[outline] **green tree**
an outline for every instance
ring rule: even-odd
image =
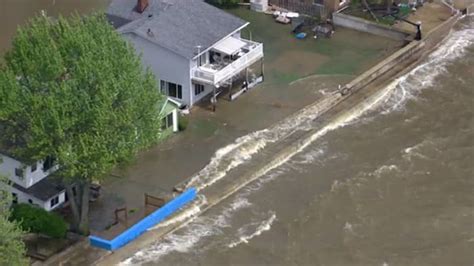
[[[7,178],[0,176],[0,265],[27,265],[28,261],[25,255],[25,246],[22,240],[23,233],[18,224],[14,222],[9,221],[10,212],[11,196],[8,187],[10,185]]]
[[[163,101],[158,91],[156,82],[150,71],[144,71],[139,58],[132,47],[108,24],[103,14],[95,14],[85,17],[73,16],[67,19],[62,17],[56,20],[43,16],[36,17],[26,26],[19,29],[13,40],[12,48],[5,56],[5,64],[0,72],[0,124],[4,133],[0,137],[0,141],[14,146],[13,153],[24,158],[29,158],[33,161],[49,157],[54,158],[59,167],[57,175],[66,182],[74,220],[73,227],[80,232],[87,234],[89,230],[88,214],[89,210],[89,189],[91,182],[103,180],[116,164],[132,159],[137,151],[160,140],[160,130],[159,107]],[[76,193],[72,193],[75,185]]]

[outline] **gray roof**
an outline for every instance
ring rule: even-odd
[[[13,187],[18,190],[33,196],[34,197],[43,201],[45,201],[57,195],[65,190],[65,186],[58,180],[51,177],[46,177],[40,181],[29,188],[25,188],[13,182]]]
[[[113,14],[117,16],[121,14],[127,18],[132,18],[136,20],[122,27],[118,30],[123,33],[133,33],[154,43],[170,50],[186,58],[191,59],[195,57],[198,50],[197,45],[203,51],[214,45],[218,41],[246,25],[247,22],[237,17],[206,3],[202,0],[150,0],[149,6],[141,16],[137,17],[134,9],[137,1],[129,0],[114,0],[108,12],[114,12]],[[117,7],[121,2],[124,6],[120,9]],[[127,8],[131,11],[124,12]]]

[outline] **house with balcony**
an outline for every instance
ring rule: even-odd
[[[241,32],[249,23],[237,17],[206,3],[202,0],[113,0],[107,11],[107,17],[109,21],[134,47],[142,57],[143,65],[151,70],[155,74],[162,93],[175,100],[190,107],[210,94],[214,96],[225,88],[230,88],[236,77],[248,76],[248,68],[263,60],[263,44],[241,38]],[[248,79],[244,84],[249,84]]]
[[[50,177],[58,168],[52,157],[48,157],[43,160],[33,161],[13,155],[10,149],[4,145],[0,145],[0,174],[9,178],[11,182],[10,188],[13,200],[13,203],[28,203],[50,211],[59,207],[67,200],[65,187],[58,181]]]

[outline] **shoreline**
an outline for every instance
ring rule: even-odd
[[[207,202],[200,205],[192,204],[187,206],[168,219],[171,220],[196,206],[199,208],[197,214],[185,218],[167,226],[151,230],[123,248],[114,252],[105,254],[95,263],[101,265],[107,265],[116,264],[132,256],[141,249],[157,241],[161,238],[181,228],[193,220],[193,218],[203,214],[215,205],[221,202],[248,184],[254,181],[273,168],[278,167],[285,157],[290,157],[306,146],[305,143],[321,130],[330,124],[330,120],[379,93],[394,80],[410,71],[445,39],[452,28],[462,16],[459,14],[452,17],[431,31],[419,42],[413,41],[384,60],[349,82],[345,87],[349,89],[349,93],[344,95],[338,94],[331,98],[325,98],[301,109],[287,118],[294,117],[308,109],[317,108],[320,112],[314,122],[321,122],[319,126],[308,131],[294,133],[279,141],[283,143],[283,148],[278,144],[272,149],[277,149],[273,156],[263,165],[255,166],[234,178],[232,172],[211,186],[202,189],[200,194],[205,196]],[[395,62],[396,58],[400,60]],[[287,146],[289,141],[291,145]]]

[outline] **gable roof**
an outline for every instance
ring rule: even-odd
[[[123,33],[133,33],[149,41],[172,51],[188,59],[194,58],[197,54],[199,45],[201,52],[211,47],[225,37],[246,26],[248,22],[206,3],[202,0],[150,0],[149,5],[142,15],[135,11],[136,1],[132,0],[114,0],[111,5],[108,11],[110,14],[134,21],[127,24],[119,28],[119,31]]]
[[[58,180],[51,177],[46,177],[29,188],[25,188],[13,182],[13,187],[18,190],[30,195],[42,201],[46,201],[64,191],[65,187],[63,183]]]

